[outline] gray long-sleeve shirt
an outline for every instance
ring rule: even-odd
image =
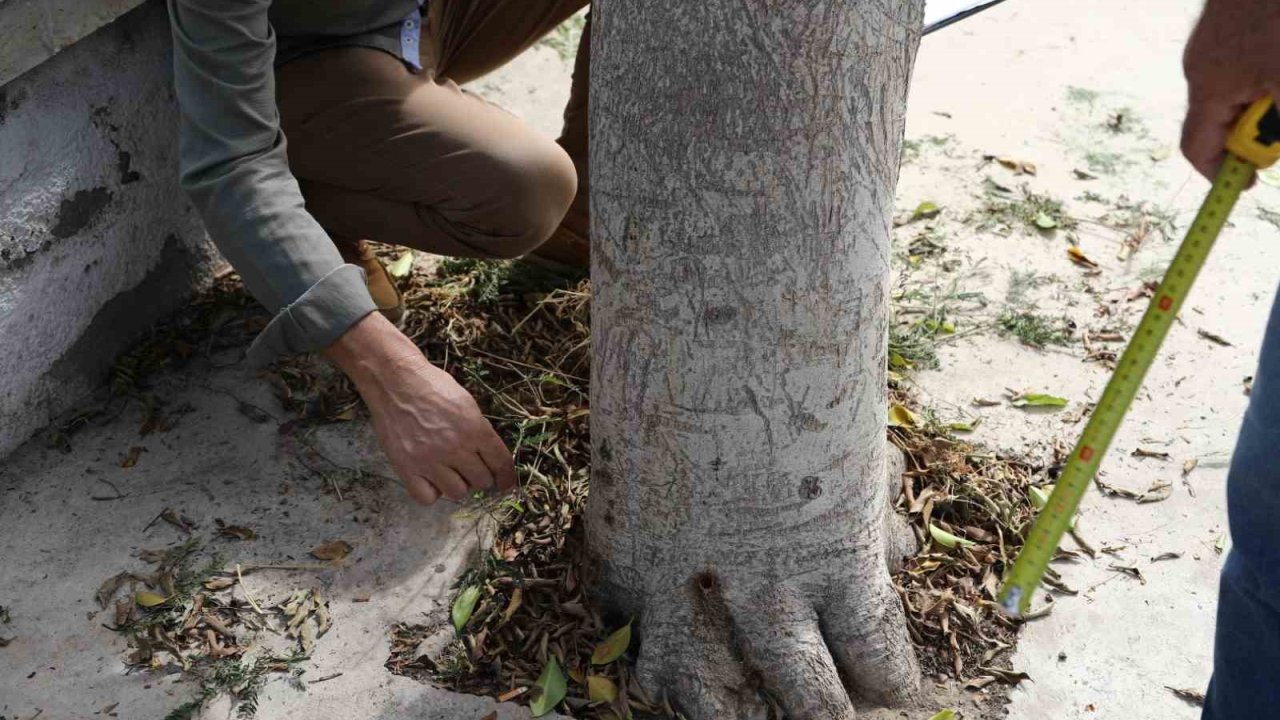
[[[360,267],[345,264],[328,236],[305,209],[299,186],[289,169],[275,100],[274,65],[314,50],[339,45],[360,45],[382,49],[398,56],[416,69],[421,16],[419,0],[168,0],[174,43],[174,82],[181,110],[180,147],[180,181],[202,216],[212,240],[241,275],[250,292],[276,315],[249,350],[249,361],[258,366],[280,356],[318,350],[329,345],[374,308]]]

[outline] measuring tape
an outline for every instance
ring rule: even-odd
[[[1249,185],[1257,169],[1268,167],[1280,159],[1280,115],[1271,97],[1256,101],[1240,118],[1226,145],[1227,155],[1211,189],[1131,339],[1045,505],[1034,522],[1000,593],[999,600],[1005,612],[1016,618],[1028,610],[1031,599],[1098,468],[1159,349],[1240,194]]]

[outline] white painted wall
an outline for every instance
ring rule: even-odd
[[[89,35],[90,26],[26,31],[15,45],[48,42],[43,61],[0,85],[0,458],[98,385],[114,356],[135,340],[156,319],[182,304],[217,261],[196,215],[177,186],[176,109],[171,83],[167,13],[159,2],[148,2]],[[0,80],[24,63],[13,64],[8,28],[40,6],[49,18],[66,17],[71,1],[0,0]],[[115,12],[137,3],[114,0],[74,0],[83,18],[113,19]],[[87,36],[56,54],[54,39],[79,35]]]

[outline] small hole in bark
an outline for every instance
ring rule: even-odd
[[[699,589],[708,594],[714,592],[718,586],[718,579],[712,571],[704,571],[694,576],[694,579]]]
[[[737,312],[736,308],[725,306],[707,308],[704,311],[704,318],[709,325],[717,325],[726,323],[730,321],[736,316]]]
[[[614,525],[614,517],[612,512],[606,511],[603,517],[605,524],[611,527]]]
[[[801,481],[799,491],[800,496],[806,500],[811,500],[815,499],[821,495],[822,491],[820,479],[816,476],[806,476]]]

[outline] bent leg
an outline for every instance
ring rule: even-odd
[[[278,70],[278,97],[291,167],[303,190],[310,211],[335,238],[369,238],[384,243],[407,245],[430,252],[483,257],[514,257],[530,251],[553,233],[576,194],[576,170],[563,148],[500,108],[461,90],[455,83],[409,72],[397,58],[376,50],[352,47],[322,51],[290,62]]]

